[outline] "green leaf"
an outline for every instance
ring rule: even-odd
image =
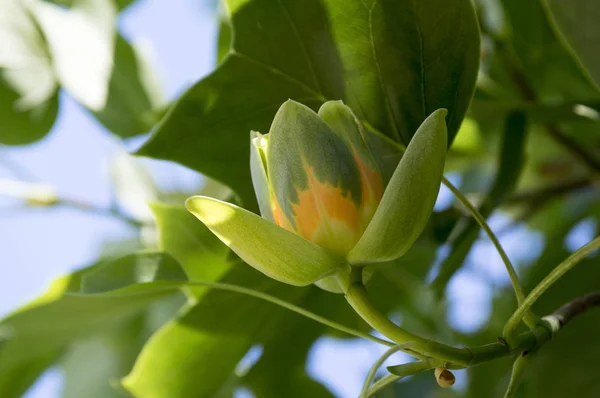
[[[385,191],[376,213],[359,241],[349,254],[348,259],[351,264],[361,264],[393,260],[404,254],[413,244],[424,228],[432,212],[439,189],[443,173],[447,144],[446,126],[445,122],[446,110],[437,110],[428,117],[418,129],[401,159]]]
[[[217,63],[221,63],[229,53],[231,47],[232,35],[232,29],[230,20],[224,16],[221,16],[219,22],[218,40],[217,47]]]
[[[156,70],[152,62],[152,58],[143,47],[131,45],[121,35],[117,35],[115,40],[114,53],[114,65],[109,80],[105,83],[109,86],[105,106],[98,110],[92,110],[97,119],[113,133],[126,138],[149,132],[162,115],[165,102]]]
[[[128,394],[113,387],[111,383],[123,376],[130,370],[138,354],[144,339],[144,316],[140,315],[111,331],[75,342],[70,348],[61,363],[65,378],[62,393],[62,398],[79,398],[84,396],[88,398],[128,398]]]
[[[130,374],[123,381],[124,388],[136,396],[151,398],[165,398],[212,397],[229,379],[239,361],[252,346],[276,331],[276,327],[284,314],[284,310],[257,299],[221,291],[210,291],[196,305],[189,305],[181,315],[164,326],[153,336],[143,350]],[[224,280],[226,282],[249,287],[275,295],[290,302],[297,302],[308,290],[292,288],[265,277],[243,264],[233,267]]]
[[[344,260],[295,234],[280,227],[246,210],[231,204],[203,196],[193,196],[186,201],[186,207],[239,256],[250,265],[268,276],[285,283],[301,286],[311,284],[329,274],[334,273],[336,269],[344,265]]]
[[[19,145],[31,143],[45,136],[53,125],[58,108],[57,85],[43,38],[29,14],[23,2],[8,0],[0,0],[0,34],[2,38],[0,53],[0,144]]]
[[[140,149],[139,154],[178,162],[221,181],[234,189],[247,207],[256,208],[248,169],[249,155],[247,135],[250,130],[267,131],[277,108],[290,98],[316,109],[325,101],[342,99],[358,116],[389,136],[408,144],[413,133],[429,113],[438,108],[448,108],[449,143],[454,136],[469,104],[477,72],[479,55],[479,36],[476,18],[469,0],[458,0],[451,4],[441,0],[412,1],[310,0],[299,3],[288,0],[253,1],[231,1],[227,3],[233,30],[233,48],[216,71],[187,91],[163,119],[150,140]]]
[[[185,274],[179,265],[172,257],[159,252],[141,252],[138,254],[129,255],[113,260],[109,261],[85,273],[82,277],[80,291],[83,293],[89,294],[122,288],[134,284],[140,284],[150,282],[155,280],[166,281],[182,281],[187,279]]]
[[[8,367],[0,366],[0,395],[4,398],[18,398],[22,397],[32,384],[40,377],[42,373],[59,359],[61,354],[61,350],[49,352],[27,361]]]
[[[600,31],[598,30],[597,23],[600,18],[600,4],[593,0],[545,0],[559,30],[559,35],[561,34],[573,50],[581,64],[586,68],[588,73],[595,82],[596,86],[600,85],[600,54],[597,52],[600,47]]]
[[[580,101],[598,97],[599,92],[570,50],[561,39],[551,21],[551,17],[545,4],[545,0],[502,0],[510,28],[510,40],[523,67],[526,81],[534,90],[536,97],[541,100],[553,100],[559,98],[576,100]]]
[[[174,260],[168,256],[154,253],[141,253],[127,256],[114,261],[109,260],[55,281],[44,295],[0,321],[0,334],[6,339],[0,347],[0,375],[26,363],[62,350],[76,339],[111,328],[132,317],[155,300],[174,295],[174,290],[157,290],[145,295],[138,295],[111,297],[100,295],[88,296],[72,295],[73,292],[78,292],[82,284],[92,291],[99,289],[113,289],[130,284],[134,281],[149,280],[150,275],[163,277],[167,274],[172,280],[176,274]],[[82,283],[88,272],[96,273],[93,282],[89,279]],[[126,293],[136,292],[139,288],[135,287],[120,289]],[[179,275],[184,276],[180,270]]]
[[[53,125],[57,115],[58,109],[58,97],[55,92],[50,98],[38,105],[32,108],[23,108],[19,107],[19,100],[28,94],[24,93],[20,94],[13,87],[0,76],[0,127],[0,143],[7,145],[20,145],[32,143],[44,137],[49,131]]]
[[[274,336],[263,344],[263,351],[259,360],[244,377],[242,381],[253,393],[256,397],[267,398],[302,398],[306,397],[323,398],[333,397],[330,391],[321,384],[311,378],[306,372],[306,359],[313,344],[326,330],[325,326],[289,312],[281,321]],[[302,301],[303,307],[311,311],[320,313],[330,319],[337,317],[342,310],[347,304],[342,300],[338,301],[325,291],[313,287]],[[285,351],[285,355],[280,354]]]
[[[117,135],[124,137],[129,137],[148,132],[158,118],[158,108],[164,104],[147,60],[116,32],[116,24],[117,10],[112,0],[84,0],[74,3],[70,9],[41,0],[34,0],[28,5],[32,15],[46,39],[54,73],[61,86],[79,102],[93,113],[100,122]]]
[[[188,211],[184,207],[162,203],[152,203],[151,207],[159,232],[159,247],[174,257],[181,265],[190,280],[216,280],[228,270],[229,266],[226,256],[229,250],[210,230]]]

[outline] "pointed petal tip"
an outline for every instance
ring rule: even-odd
[[[220,202],[219,200],[205,196],[201,195],[195,195],[186,199],[185,204],[186,209],[191,212],[195,214],[202,213],[202,205],[210,201],[215,201]]]
[[[318,111],[319,116],[326,112],[336,112],[334,111],[343,112],[348,112],[353,115],[351,108],[346,105],[342,100],[332,100],[326,102],[322,104]]]
[[[448,114],[448,109],[444,108],[440,108],[436,110],[431,114],[439,113],[441,116],[446,117]]]

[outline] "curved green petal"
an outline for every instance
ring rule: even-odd
[[[306,240],[301,237],[274,224],[249,211],[234,205],[208,197],[200,196],[193,196],[186,201],[186,208],[205,224],[211,231],[237,254],[244,261],[259,271],[272,278],[288,284],[300,286],[308,285],[324,277],[334,273],[337,268],[346,263],[344,259]]]
[[[269,182],[275,198],[274,215],[277,224],[323,247],[343,255],[347,254],[359,239],[370,218],[364,222],[362,212],[364,200],[361,168],[348,143],[328,126],[313,110],[302,104],[289,100],[281,106],[275,117],[270,131],[267,152],[267,161]]]
[[[351,264],[356,265],[393,260],[404,254],[412,245],[424,228],[431,214],[440,187],[447,147],[447,132],[445,118],[448,110],[440,109],[432,113],[421,125],[412,139],[400,161],[384,193],[380,205],[362,237],[348,255],[348,259]]]
[[[371,152],[365,140],[364,132],[360,123],[350,108],[341,101],[328,101],[321,106],[318,112],[318,116],[341,138],[345,141],[347,145],[364,164],[379,175],[379,169]]]
[[[251,131],[251,141],[250,168],[253,185],[262,217],[274,222],[271,200],[272,196],[267,175],[266,161],[266,157],[267,136],[255,131]]]

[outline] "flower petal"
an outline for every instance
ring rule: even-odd
[[[255,131],[251,131],[251,143],[250,166],[253,185],[262,217],[271,221],[274,221],[272,209],[272,193],[269,184],[266,166],[265,154],[267,143],[267,137]]]
[[[249,211],[234,205],[211,198],[200,196],[193,196],[186,201],[186,208],[199,219],[243,260],[254,268],[268,276],[279,281],[293,285],[301,286],[308,285],[322,278],[333,274],[337,269],[345,264],[344,259],[306,240],[301,237],[274,224]]]
[[[351,249],[362,234],[361,221],[362,188],[361,181],[361,172],[351,151],[346,142],[337,134],[308,107],[293,101],[286,101],[278,111],[272,124],[267,153],[268,173],[270,184],[276,199],[274,217],[278,225],[294,231],[309,240],[339,253],[346,253]]]
[[[447,147],[447,135],[445,119],[448,110],[440,109],[432,113],[421,125],[412,139],[400,161],[384,193],[380,204],[371,222],[358,242],[348,255],[348,259],[351,264],[356,265],[393,260],[404,254],[412,245],[424,228],[431,214],[440,187]]]

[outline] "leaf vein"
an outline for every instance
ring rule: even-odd
[[[229,55],[236,56],[253,64],[271,73],[281,77],[297,85],[315,97],[313,98],[324,102],[328,99],[321,94],[322,93],[316,91],[312,88],[301,81],[280,70],[254,58],[238,51],[232,49]]]
[[[396,122],[393,114],[391,102],[383,77],[375,45],[373,34],[373,30],[372,17],[374,8],[377,6],[378,2],[379,1],[375,0],[369,10],[368,20],[369,24],[369,35],[370,45],[372,52],[373,57],[377,70],[377,75],[381,90],[385,98],[385,107],[389,118],[391,122],[393,132],[397,139],[400,140],[400,136]]]

